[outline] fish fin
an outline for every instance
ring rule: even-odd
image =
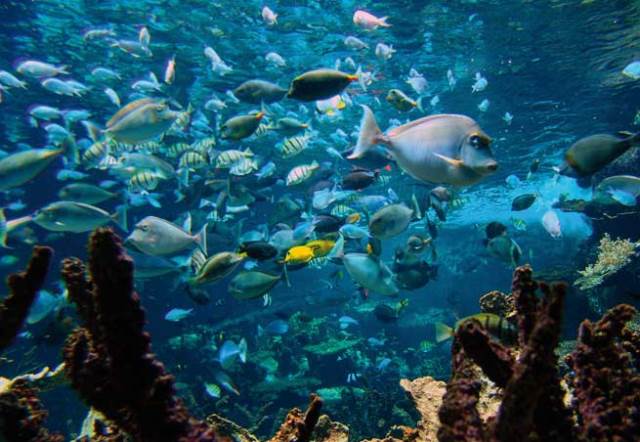
[[[423,106],[422,102],[423,98],[421,95],[416,101],[416,106],[418,110],[422,113],[424,113],[425,112]]]
[[[182,229],[186,232],[190,234],[191,233],[192,225],[192,217],[189,211],[187,214],[185,221],[183,222]]]
[[[352,154],[347,157],[347,159],[357,159],[362,157],[373,146],[378,143],[379,138],[383,135],[377,123],[374,115],[371,109],[367,105],[362,105],[363,112],[357,144]]]
[[[392,25],[388,23],[387,22],[388,16],[384,16],[379,19],[379,26],[384,27],[391,27]]]
[[[245,338],[242,338],[238,344],[239,354],[238,356],[242,363],[246,363],[247,357],[246,359],[247,353],[247,342]]]
[[[57,69],[58,75],[70,75],[68,70],[70,66],[66,65],[62,65]]]
[[[198,246],[203,252],[206,257],[207,253],[207,231],[208,223],[205,223],[201,230],[199,232],[196,236],[196,242]]]
[[[465,163],[461,160],[455,159],[436,153],[432,154],[446,162],[453,167],[458,168],[465,167]]]
[[[259,323],[257,326],[257,337],[260,337],[264,335],[264,329]]]
[[[344,236],[340,234],[339,238],[336,241],[333,247],[327,256],[328,259],[337,258],[342,259],[344,256]]]
[[[7,245],[7,228],[6,219],[3,208],[0,208],[0,247],[6,248],[10,248]]]
[[[124,231],[126,232],[128,231],[127,220],[127,205],[123,204],[117,208],[115,213],[111,217],[114,222]]]
[[[437,343],[443,342],[449,339],[453,336],[453,329],[445,324],[441,323],[435,323],[435,338]]]
[[[640,132],[634,134],[629,136],[626,140],[631,145],[633,145],[640,144]]]
[[[87,133],[89,137],[93,142],[97,142],[101,139],[103,132],[103,130],[98,126],[96,124],[89,121],[82,121],[82,123],[87,131]]]

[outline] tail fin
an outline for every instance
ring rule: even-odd
[[[112,219],[123,231],[128,232],[127,217],[127,207],[125,203],[117,208],[115,213],[111,217]]]
[[[423,102],[423,98],[421,95],[416,101],[416,106],[418,110],[422,113],[426,112],[424,110],[422,100]]]
[[[388,23],[387,24],[388,17],[386,16],[379,19],[379,26],[384,27],[391,27],[392,25]]]
[[[239,352],[238,356],[242,363],[246,363],[247,357],[247,342],[245,338],[242,338],[239,343],[238,346]]]
[[[0,247],[7,248],[7,227],[6,218],[4,213],[4,209],[0,209]]]
[[[344,238],[341,234],[338,239],[336,241],[333,247],[327,256],[328,259],[337,258],[342,259],[344,256]]]
[[[377,144],[377,140],[382,134],[371,109],[367,105],[362,105],[363,111],[363,116],[361,122],[360,131],[357,144],[352,154],[347,157],[349,159],[357,159],[362,157],[373,145]]]
[[[453,336],[453,329],[445,324],[441,323],[435,323],[435,338],[437,343],[440,343],[449,339]]]
[[[196,239],[196,243],[200,249],[204,252],[205,255],[207,255],[207,229],[208,225],[206,222],[200,231],[196,236],[195,239]]]
[[[96,142],[100,140],[102,136],[103,131],[94,123],[85,120],[81,122],[84,126],[90,139],[94,142]]]

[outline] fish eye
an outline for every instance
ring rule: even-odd
[[[149,226],[145,224],[139,226],[140,230],[144,231],[142,232],[147,232],[149,230]]]

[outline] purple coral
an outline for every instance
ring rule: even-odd
[[[110,420],[138,441],[215,441],[215,434],[206,424],[191,417],[181,401],[176,398],[173,379],[151,352],[149,335],[144,331],[145,315],[133,286],[133,262],[124,252],[119,238],[109,229],[98,229],[90,236],[89,249],[89,281],[85,275],[85,267],[79,259],[72,258],[64,261],[62,274],[69,292],[70,299],[76,303],[84,326],[75,330],[65,343],[64,356],[67,375],[71,378],[72,385],[89,404],[101,412]]]

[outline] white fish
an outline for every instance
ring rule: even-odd
[[[131,244],[144,253],[155,256],[162,255],[173,254],[182,250],[196,246],[206,253],[206,223],[198,234],[192,235],[178,226],[170,222],[160,218],[152,216],[147,216],[135,225],[135,229],[125,241]]]
[[[344,39],[344,43],[347,47],[358,50],[366,49],[370,48],[369,47],[365,42],[356,37],[352,36],[348,36]]]
[[[119,97],[115,90],[114,90],[110,88],[106,88],[105,87],[104,92],[112,103],[113,104],[118,107],[121,107],[121,102]]]
[[[164,319],[173,322],[178,322],[186,318],[192,314],[193,309],[188,309],[174,308],[165,314]]]
[[[173,55],[173,57],[167,61],[167,64],[165,69],[164,78],[164,82],[167,84],[172,84],[175,78],[175,68],[176,64],[175,59],[175,55]]]
[[[513,115],[506,111],[503,117],[502,116],[503,122],[504,120],[507,125],[511,125],[511,123],[513,119]]]
[[[413,68],[411,68],[409,75],[406,81],[414,90],[417,94],[422,95],[426,90],[428,86],[428,82],[423,75]]]
[[[145,25],[140,29],[139,33],[138,40],[141,45],[145,47],[149,47],[151,39],[151,37],[148,29]]]
[[[57,66],[47,63],[35,60],[28,60],[19,64],[16,69],[19,73],[34,78],[38,78],[51,77],[64,74],[68,76],[67,66]]]
[[[219,75],[224,75],[230,73],[233,69],[227,65],[221,58],[214,49],[210,47],[206,47],[204,51],[204,55],[209,59],[211,63],[211,67],[212,71],[221,74]]]
[[[482,112],[486,112],[488,109],[490,105],[490,101],[488,99],[484,99],[478,106],[478,109]]]
[[[264,21],[267,26],[273,26],[277,24],[277,20],[278,14],[274,13],[268,6],[264,6],[261,12],[262,17]]]
[[[558,238],[562,236],[560,221],[555,211],[549,210],[542,216],[542,224],[544,228],[549,234],[553,238]]]
[[[285,67],[286,65],[286,61],[282,56],[275,52],[270,52],[265,56],[265,60],[270,64],[277,67]]]
[[[478,71],[475,75],[475,82],[472,86],[472,93],[480,92],[485,90],[488,86],[488,82]]]
[[[622,74],[634,80],[636,80],[640,79],[640,61],[634,61],[628,65],[623,69]]]
[[[35,118],[42,120],[48,121],[59,118],[63,115],[60,110],[54,107],[42,105],[38,105],[30,109],[29,114]]]
[[[457,80],[454,75],[452,70],[450,68],[447,72],[447,79],[450,90],[452,90],[455,88],[457,81]]]
[[[382,61],[388,61],[393,55],[396,51],[393,47],[392,45],[387,45],[383,43],[378,43],[375,49],[375,53],[376,57]]]
[[[6,71],[2,70],[0,73],[0,84],[9,87],[21,88],[26,89],[26,83],[18,79],[10,73]]]
[[[227,107],[226,103],[215,96],[214,96],[208,100],[205,104],[205,109],[212,112],[218,112],[222,110]]]
[[[92,70],[91,75],[95,80],[100,81],[111,81],[120,80],[121,78],[119,73],[113,70],[106,68],[102,67],[98,67]]]
[[[80,90],[79,90],[67,81],[60,80],[56,78],[49,78],[41,82],[42,86],[49,91],[59,95],[74,96],[81,96],[82,94]]]

